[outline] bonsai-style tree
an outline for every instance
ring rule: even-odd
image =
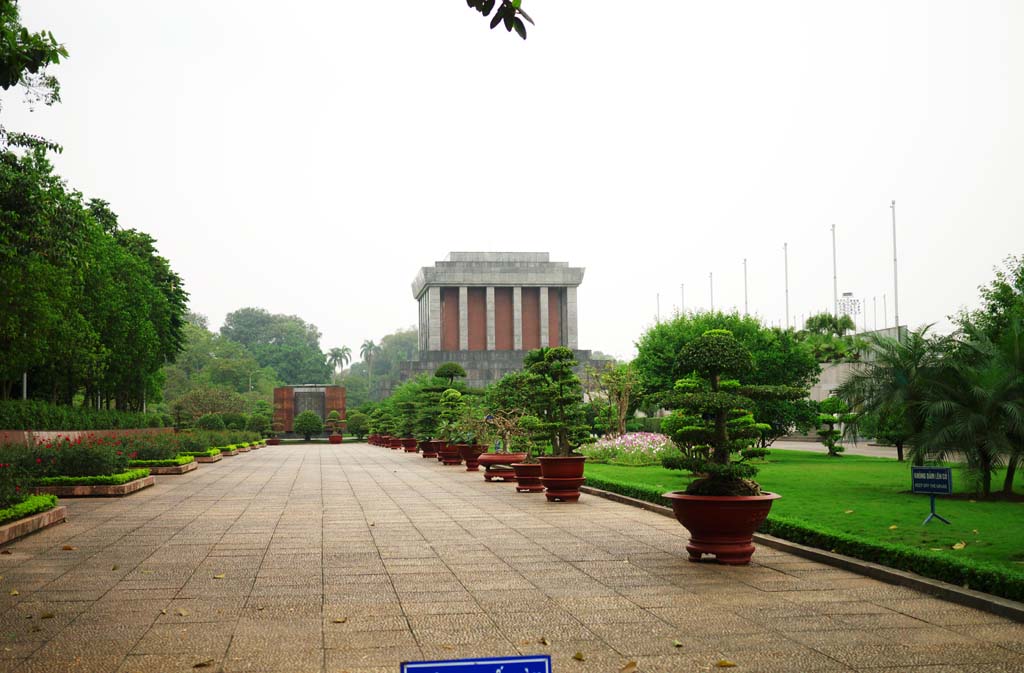
[[[838,443],[843,433],[836,429],[836,425],[854,424],[858,415],[851,413],[849,407],[843,399],[836,397],[829,397],[819,403],[819,423],[822,427],[817,431],[821,442],[827,449],[830,457],[839,457],[845,448]]]
[[[680,370],[691,372],[689,376],[678,381],[673,392],[664,398],[665,406],[679,410],[663,423],[663,428],[684,451],[684,455],[667,457],[663,461],[665,468],[692,470],[697,476],[685,491],[690,495],[760,495],[760,487],[753,479],[758,470],[747,461],[768,454],[765,449],[752,448],[765,427],[756,422],[750,410],[755,406],[754,399],[795,399],[805,395],[806,391],[785,386],[741,385],[738,379],[752,370],[752,354],[726,330],[710,330],[683,346],[678,356]]]
[[[246,429],[252,432],[257,432],[261,437],[267,435],[271,428],[271,422],[270,417],[263,414],[255,413],[250,415],[247,424]]]
[[[206,414],[198,418],[194,426],[199,429],[213,431],[222,431],[226,429],[225,423],[219,414]]]
[[[570,456],[574,449],[589,440],[589,430],[586,423],[581,382],[573,369],[578,364],[571,349],[564,347],[550,348],[542,348],[529,352],[524,359],[524,367],[531,377],[526,380],[526,386],[530,393],[531,404],[528,408],[540,421],[539,431],[549,438],[555,456]]]
[[[456,378],[465,378],[467,374],[462,366],[457,363],[452,362],[448,362],[441,365],[434,371],[434,377],[445,380],[450,388]]]
[[[438,433],[441,409],[440,404],[440,398],[443,392],[449,388],[442,385],[425,384],[417,393],[416,402],[415,435],[417,439],[425,441],[433,439]]]
[[[393,437],[397,436],[397,426],[396,417],[393,409],[388,404],[384,404],[377,410],[381,413],[378,422],[378,432],[385,435]]]
[[[320,434],[323,430],[323,424],[322,420],[318,414],[311,410],[300,412],[294,419],[293,428],[296,433],[303,435],[306,441],[310,441],[313,434]]]
[[[332,409],[329,413],[325,424],[330,430],[332,435],[342,434],[342,430],[344,426],[344,422],[341,418],[340,413],[336,410]]]
[[[369,433],[369,416],[359,411],[354,411],[347,416],[347,428],[355,437],[361,440]]]
[[[463,412],[465,405],[462,393],[453,389],[443,391],[439,399],[439,430],[443,438],[448,442],[455,442],[459,436],[458,424]]]

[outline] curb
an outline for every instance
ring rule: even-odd
[[[768,534],[755,533],[753,537],[757,543],[892,584],[911,588],[957,604],[981,610],[1019,622],[1024,622],[1024,603],[1002,598],[960,587],[949,583],[931,579],[910,572],[898,570],[874,563],[792,542]],[[671,508],[589,486],[581,486],[579,491],[620,503],[636,507],[675,519]]]

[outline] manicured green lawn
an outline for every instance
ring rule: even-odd
[[[923,527],[922,522],[929,512],[928,496],[910,494],[910,466],[891,459],[847,455],[840,458],[830,458],[823,454],[776,449],[761,465],[757,479],[764,489],[779,493],[784,497],[773,504],[772,515],[802,520],[818,526],[876,541],[901,544],[924,550],[939,550],[952,556],[996,563],[1024,571],[1024,502],[985,502],[938,498],[937,511],[953,523],[948,525],[936,520]],[[628,467],[588,463],[586,470],[587,477],[667,491],[684,489],[689,479],[684,473],[657,467]],[[967,494],[967,481],[960,468],[953,471],[954,490]],[[1018,476],[1017,493],[1024,493],[1024,478]],[[952,547],[963,541],[967,546],[957,551]],[[1002,474],[993,482],[1002,485]]]

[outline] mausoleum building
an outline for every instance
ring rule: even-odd
[[[589,351],[578,351],[577,291],[584,277],[584,268],[569,266],[568,262],[552,262],[546,252],[451,252],[445,259],[420,270],[412,284],[412,293],[419,306],[419,358],[409,364],[409,375],[431,371],[443,362],[457,362],[467,369],[469,386],[482,387],[509,372],[521,369],[524,353],[542,346],[566,346],[576,351],[581,362],[589,359]]]

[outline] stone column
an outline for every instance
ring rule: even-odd
[[[578,344],[577,305],[577,287],[566,287],[566,314],[567,318],[565,327],[565,331],[568,347],[575,350],[579,348]]]
[[[540,347],[549,347],[549,295],[547,287],[540,287],[539,291]]]
[[[427,350],[434,351],[441,351],[441,319],[440,290],[440,286],[432,286],[427,288],[427,319],[428,329]]]
[[[464,351],[468,350],[468,286],[459,286],[459,350]]]
[[[492,285],[486,288],[486,313],[487,331],[486,350],[495,350],[495,289]]]
[[[515,286],[513,290],[513,346],[514,350],[522,350],[523,346],[522,333],[522,286]]]

